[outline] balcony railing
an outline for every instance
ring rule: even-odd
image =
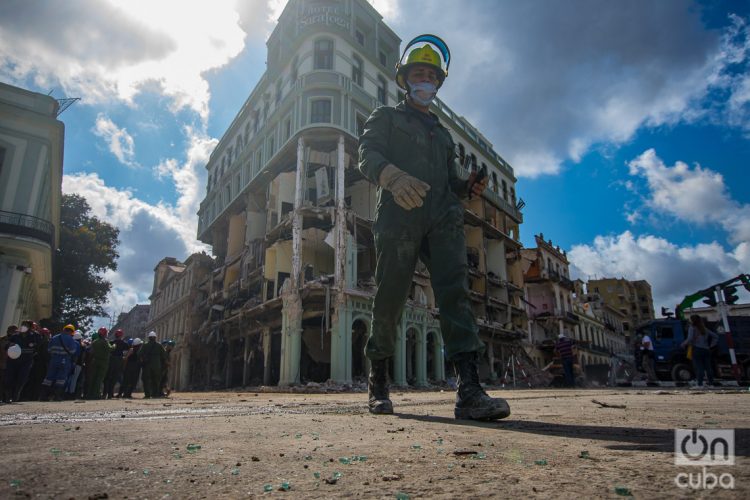
[[[6,233],[21,236],[31,237],[49,244],[54,250],[55,244],[55,228],[52,223],[43,219],[29,215],[5,211],[0,210],[0,233]]]

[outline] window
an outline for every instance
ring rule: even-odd
[[[328,39],[320,39],[315,42],[314,51],[314,69],[331,70],[333,69],[333,41]]]
[[[472,172],[476,172],[478,169],[477,161],[477,157],[473,153],[470,155],[471,159],[471,170]]]
[[[498,178],[496,172],[493,171],[491,176],[492,180],[491,187],[492,191],[496,193],[498,192]]]
[[[275,143],[274,138],[273,136],[269,138],[268,143],[269,154],[268,156],[270,159],[273,155],[275,151]]]
[[[387,98],[387,81],[382,76],[378,76],[378,95],[377,97],[379,102],[384,105],[388,105]]]
[[[353,82],[360,86],[363,86],[363,62],[361,58],[356,55],[353,55],[352,74],[351,78]]]
[[[502,189],[502,195],[504,200],[507,201],[508,195],[508,190],[507,183],[504,179],[501,181]]]
[[[359,30],[355,30],[355,37],[357,41],[361,46],[365,46],[365,36],[363,32]]]
[[[379,50],[379,60],[382,66],[387,66],[387,57],[385,52],[381,50],[380,52]]]
[[[212,178],[211,174],[209,174],[206,188],[208,193],[208,190],[209,192],[211,186]]]
[[[311,103],[310,123],[331,123],[331,101],[328,99],[314,99]]]
[[[275,94],[276,101],[277,106],[281,100],[282,96],[282,80],[278,80],[276,84],[276,96]]]
[[[249,143],[250,139],[250,122],[248,121],[245,126],[244,139],[245,145],[247,145]]]
[[[459,142],[458,146],[459,152],[459,158],[462,166],[464,165],[466,154],[465,148],[463,144]]]

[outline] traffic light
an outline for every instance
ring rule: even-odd
[[[730,286],[723,289],[724,299],[725,303],[729,305],[735,304],[739,298],[737,294],[737,287],[733,286]]]
[[[715,307],[717,306],[717,302],[715,298],[715,294],[713,290],[706,292],[704,295],[705,299],[702,302],[710,307]]]

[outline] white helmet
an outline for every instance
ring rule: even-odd
[[[148,338],[156,338],[157,336],[156,332],[154,331],[150,331],[147,335]]]
[[[73,339],[76,340],[81,340],[83,337],[80,331],[75,331],[74,336],[73,334]]]
[[[134,338],[132,344],[133,347],[141,345],[144,342],[139,338]]]
[[[21,356],[22,351],[21,347],[17,344],[12,344],[7,350],[7,354],[10,359],[17,359]]]

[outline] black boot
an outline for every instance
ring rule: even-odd
[[[40,389],[40,392],[39,401],[49,401],[50,391],[51,393],[51,387],[46,385],[42,385]]]
[[[65,392],[65,387],[63,386],[56,386],[54,392],[54,401],[62,401],[64,400]]]
[[[454,413],[456,419],[479,420],[496,420],[510,416],[510,409],[508,404],[503,398],[492,398],[484,391],[479,382],[477,353],[460,353],[454,362],[458,381],[458,388]]]
[[[377,414],[393,414],[393,405],[389,398],[388,381],[388,359],[371,361],[371,365],[368,382],[368,404],[370,413]]]

